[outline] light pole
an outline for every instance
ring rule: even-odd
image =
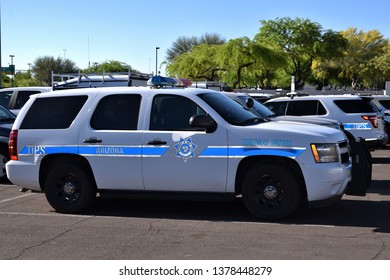
[[[10,59],[11,57],[11,62],[10,66],[14,66],[13,59],[15,56],[16,55],[9,55]],[[12,77],[11,82],[12,88],[14,85],[14,73],[12,73]]]
[[[31,64],[33,63],[27,63],[28,67],[28,74],[31,78]]]
[[[158,68],[158,51],[160,48],[161,47],[156,47],[156,73],[155,71],[156,75],[155,73],[156,77],[158,74],[157,70]]]
[[[63,58],[65,62],[66,53],[67,49],[63,49],[64,54]]]

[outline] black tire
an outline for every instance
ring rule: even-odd
[[[244,204],[248,211],[255,216],[263,220],[276,220],[284,218],[292,214],[298,207],[302,197],[302,193],[295,175],[293,173],[289,168],[280,164],[273,164],[264,164],[253,168],[249,170],[243,181],[242,194]]]
[[[6,181],[7,177],[6,170],[5,164],[6,166],[6,164],[9,160],[10,159],[8,149],[7,149],[4,147],[0,147],[0,182],[2,182]]]
[[[78,165],[66,164],[60,164],[49,171],[45,184],[45,191],[46,197],[50,205],[58,212],[72,214],[79,213],[87,209],[92,203],[96,197],[96,189],[92,180],[84,168]]]

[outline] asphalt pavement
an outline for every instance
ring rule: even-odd
[[[98,198],[90,211],[79,215],[68,215],[56,213],[47,202],[43,193],[19,192],[19,188],[9,183],[0,184],[0,260],[151,260],[259,260],[390,260],[390,172],[390,147],[372,152],[373,160],[373,180],[366,196],[344,196],[342,200],[332,206],[311,209],[301,208],[291,217],[279,222],[264,222],[256,220],[245,209],[241,201],[229,202],[196,202],[141,200],[112,200]]]

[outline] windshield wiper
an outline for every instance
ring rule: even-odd
[[[253,117],[255,118],[251,118],[247,119],[244,121],[238,124],[241,125],[246,125],[257,124],[261,122],[263,120],[257,117]]]

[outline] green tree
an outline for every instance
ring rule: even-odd
[[[288,63],[284,69],[288,75],[295,76],[296,88],[299,89],[303,87],[305,83],[312,76],[312,65],[314,60],[327,56],[336,56],[341,55],[343,49],[347,45],[341,35],[330,30],[323,31],[320,24],[312,22],[308,19],[303,19],[299,18],[293,19],[286,17],[267,21],[261,20],[262,27],[260,28],[259,33],[255,35],[255,40],[273,47],[277,51],[285,55]]]
[[[31,71],[36,79],[39,81],[40,85],[51,85],[51,70],[56,74],[76,73],[78,69],[75,64],[75,63],[68,59],[64,59],[60,57],[56,58],[49,56],[45,56],[36,58],[32,66]]]
[[[6,74],[2,72],[1,74],[2,78],[1,76],[2,80],[2,87],[11,87],[11,80]]]
[[[30,70],[29,72],[17,73],[15,74],[14,79],[14,85],[18,87],[38,86],[40,85],[40,82],[32,77]]]
[[[179,77],[183,77],[188,78],[194,80],[204,80],[213,81],[218,79],[218,72],[220,69],[218,65],[215,61],[215,56],[220,46],[218,45],[213,45],[201,44],[193,47],[191,52],[186,52],[180,55],[173,60],[167,67],[167,71],[168,75]]]
[[[100,64],[97,63],[90,67],[85,70],[85,72],[89,73],[94,72],[102,73],[103,72],[126,72],[130,71],[134,72],[138,72],[140,71],[134,69],[129,65],[124,62],[122,62],[115,60],[108,60]]]
[[[219,45],[223,44],[227,41],[220,35],[216,33],[206,33],[199,37],[194,36],[190,37],[180,36],[177,40],[173,42],[172,47],[168,49],[166,53],[167,55],[167,59],[168,65],[173,62],[174,59],[184,53],[192,52],[193,47],[199,45],[203,44],[212,45]]]
[[[355,28],[350,28],[341,32],[341,33],[349,43],[347,50],[345,52],[345,58],[338,62],[339,72],[339,77],[348,81],[353,90],[369,86],[373,84],[373,80],[377,77],[382,76],[380,68],[375,66],[377,62],[384,59],[386,62],[386,53],[388,52],[389,44],[389,40],[384,38],[380,32],[376,30],[371,30],[367,32],[359,31]],[[386,66],[383,70],[385,71]]]
[[[285,61],[278,53],[267,47],[257,42],[252,41],[247,37],[240,37],[242,38],[233,39],[222,45],[220,47],[215,57],[217,62],[221,69],[224,69],[223,76],[223,80],[225,81],[234,88],[239,88],[243,86],[262,84],[269,73],[270,68],[273,70],[284,65]]]

